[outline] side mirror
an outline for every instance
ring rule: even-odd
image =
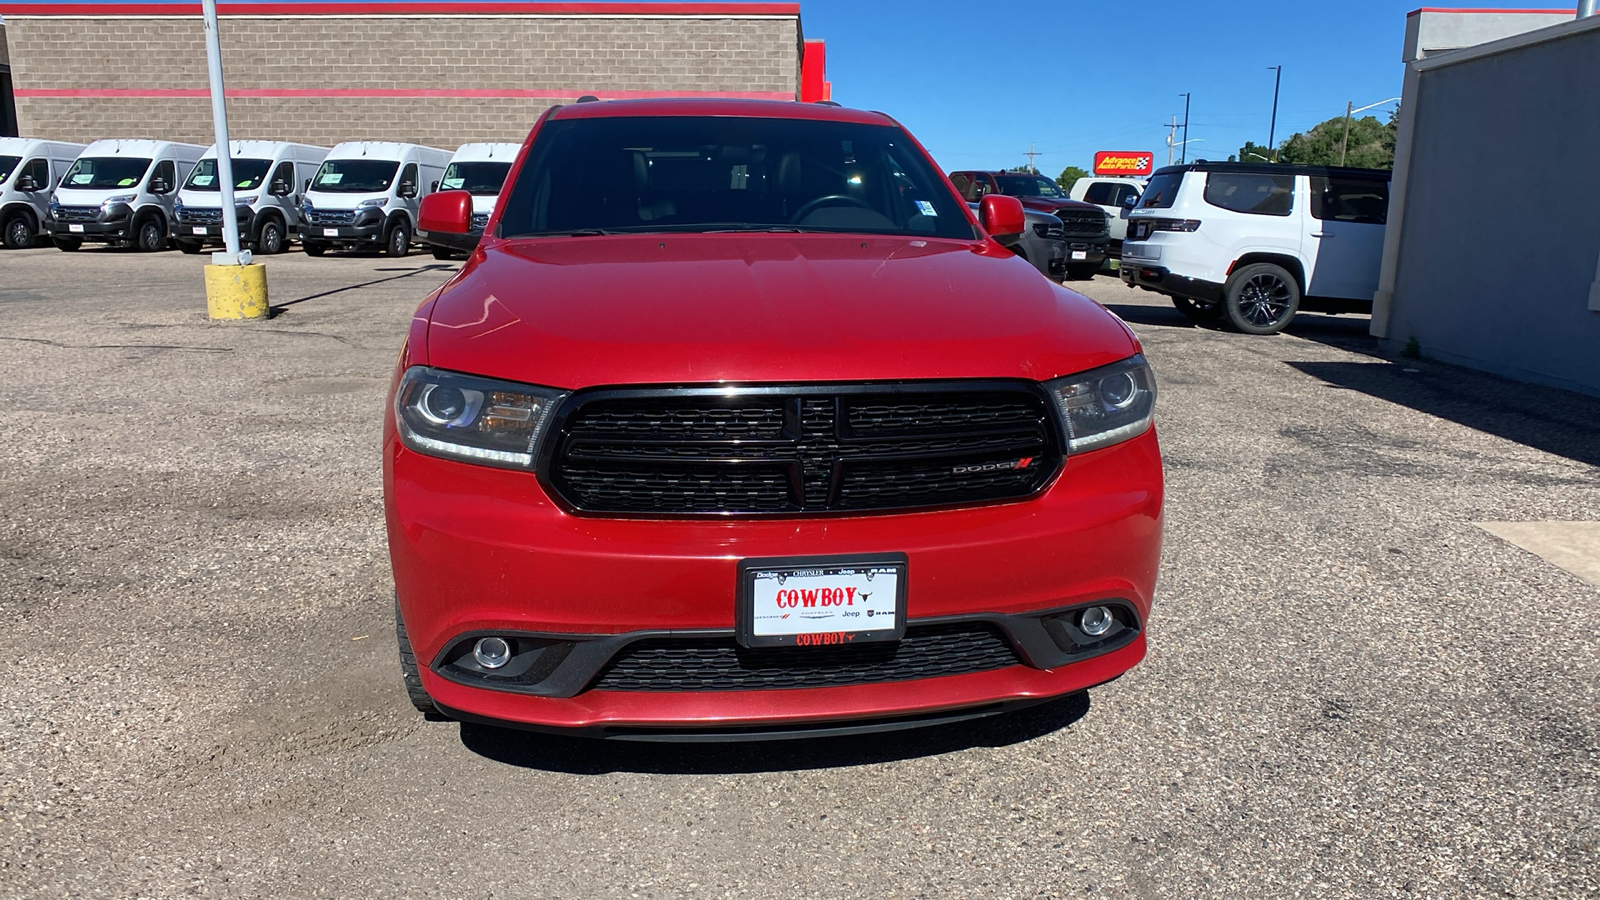
[[[407,182],[403,182],[399,185],[398,194],[401,198],[411,199],[417,197],[417,188],[413,183]]]
[[[979,205],[979,223],[1002,246],[1012,246],[1019,242],[1026,228],[1026,221],[1024,207],[1016,197],[999,194],[988,194],[983,197]]]
[[[1140,197],[1138,194],[1130,194],[1125,196],[1121,204],[1124,209],[1132,210],[1137,207]]]
[[[290,192],[290,186],[287,182],[279,180],[272,183],[269,189],[269,194],[273,196],[287,196]]]
[[[171,187],[169,183],[162,179],[153,179],[150,183],[149,189],[152,194],[165,194],[171,192]]]
[[[431,193],[422,199],[418,216],[418,228],[425,232],[445,234],[467,234],[471,231],[472,195],[464,189]]]
[[[308,178],[304,180],[302,191],[309,191],[313,179]]]
[[[440,182],[436,180],[432,182],[430,190],[432,192],[437,192],[440,186]]]
[[[21,175],[17,181],[16,188],[19,192],[33,192],[39,190],[39,186],[31,175]]]

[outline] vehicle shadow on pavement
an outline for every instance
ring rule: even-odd
[[[1356,391],[1577,462],[1600,467],[1600,400],[1560,389],[1519,382],[1452,365],[1424,360],[1391,360],[1380,357],[1364,362],[1291,361],[1286,364],[1326,383],[1329,387]]]
[[[430,272],[444,271],[453,271],[458,267],[448,264],[430,264],[411,269],[380,269],[376,271],[401,271],[401,274],[345,286],[291,300],[271,304],[270,311],[274,316],[284,308],[297,304],[330,296],[344,292],[373,286]]]
[[[550,735],[462,722],[460,739],[466,748],[484,757],[508,765],[579,775],[594,775],[624,772],[643,774],[742,774],[869,765],[985,747],[1007,746],[1035,739],[1073,725],[1091,709],[1087,691],[1051,702],[1008,713],[957,723],[868,735],[727,743],[672,743],[621,741]]]

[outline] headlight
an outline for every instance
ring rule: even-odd
[[[180,218],[182,217],[186,208],[180,199],[180,201],[174,201],[174,214]]]
[[[302,204],[302,211],[309,212],[315,208],[312,202],[309,198],[304,198]]]
[[[388,203],[388,198],[374,198],[361,201],[356,208],[360,210],[383,208]]]
[[[240,197],[241,196],[235,196],[235,203],[236,207],[245,207],[254,204],[257,200],[257,196],[253,195]]]
[[[48,208],[52,216],[56,214],[61,205],[58,197],[52,194],[48,203]]]
[[[138,194],[129,194],[125,195],[118,195],[105,198],[101,204],[103,208],[118,204],[124,204],[133,202],[137,198]]]
[[[1088,372],[1057,379],[1044,385],[1058,405],[1066,432],[1068,453],[1078,453],[1107,447],[1136,437],[1148,430],[1152,423],[1156,389],[1153,373],[1141,354],[1124,361]]]
[[[565,396],[564,392],[519,384],[492,381],[423,367],[408,369],[396,394],[395,409],[399,437],[408,448],[425,454],[513,468],[530,468],[536,459],[537,446],[552,409]]]

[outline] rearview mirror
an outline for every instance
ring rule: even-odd
[[[418,226],[422,231],[444,234],[467,234],[471,231],[472,195],[463,189],[431,193],[422,199],[418,216]]]
[[[988,194],[983,197],[979,206],[979,223],[996,241],[1004,246],[1011,246],[1019,242],[1026,228],[1026,221],[1024,207],[1016,197],[1000,194]]]

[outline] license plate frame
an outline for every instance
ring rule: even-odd
[[[1087,259],[1087,251],[1071,251],[1071,258],[1075,261],[1082,261]]]
[[[340,231],[336,228],[323,228],[323,236],[328,237],[337,237]]]
[[[85,229],[82,224],[68,224],[68,231],[71,233],[84,233]]]
[[[203,236],[207,235],[208,229],[203,226],[192,226],[192,233],[195,235]]]
[[[738,562],[735,618],[737,643],[748,648],[775,647],[803,647],[809,649],[900,640],[905,634],[909,559],[903,552],[835,555],[746,558]],[[777,606],[777,591],[821,590],[826,587],[845,592],[847,584],[873,583],[892,572],[893,581],[892,613],[884,609],[883,599],[858,605],[855,596],[846,596],[845,602],[783,608]]]

